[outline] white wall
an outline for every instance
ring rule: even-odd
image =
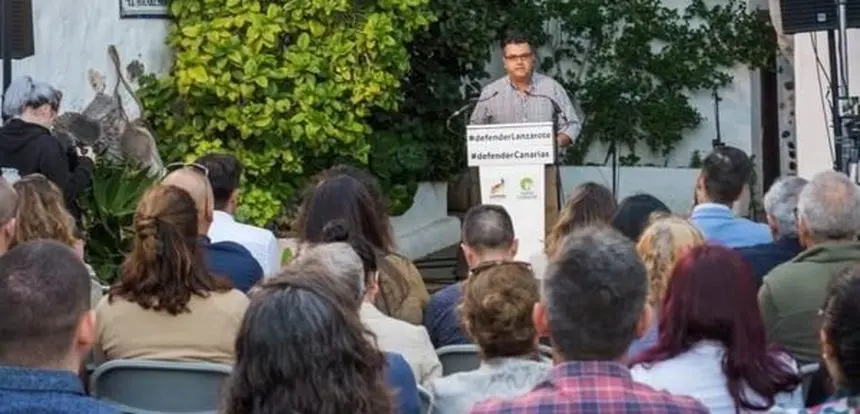
[[[88,83],[87,70],[94,69],[105,74],[108,81],[108,88],[112,88],[116,78],[107,53],[108,44],[116,45],[124,67],[136,59],[144,64],[146,72],[162,73],[169,68],[171,55],[164,43],[169,20],[157,19],[120,19],[119,0],[33,0],[35,49],[35,56],[13,63],[12,76],[30,75],[39,81],[49,82],[64,92],[63,111],[81,111],[94,95]],[[129,106],[130,112],[136,112],[136,106]]]
[[[815,173],[832,168],[833,163],[832,150],[832,120],[830,114],[830,94],[827,79],[830,75],[828,45],[826,32],[805,34],[794,35],[794,60],[797,94],[795,105],[797,136],[798,175],[808,178]],[[856,96],[860,91],[860,64],[856,57],[860,55],[860,30],[848,30],[849,82],[849,93]],[[825,108],[822,109],[821,99],[825,99]]]

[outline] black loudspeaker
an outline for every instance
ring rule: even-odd
[[[839,22],[837,18],[838,0],[780,0],[780,6],[783,34],[789,35],[799,33],[833,30],[839,29]],[[860,0],[846,0],[846,15],[847,27],[852,28],[860,27]]]
[[[23,59],[34,55],[34,29],[32,0],[0,0],[3,6],[2,11],[3,15],[0,19],[0,34],[4,37],[8,37],[7,44],[10,50],[6,53],[13,59]],[[0,51],[2,51],[2,44],[0,44]]]

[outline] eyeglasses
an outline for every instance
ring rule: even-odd
[[[521,268],[530,272],[533,272],[531,263],[520,261],[507,261],[501,260],[499,261],[493,261],[482,263],[476,266],[469,271],[469,275],[470,277],[478,275],[492,268],[503,266],[512,266]]]
[[[527,54],[514,55],[510,55],[504,56],[505,59],[511,61],[524,60],[528,60],[532,58],[533,54],[531,53],[525,53]]]
[[[169,173],[177,170],[186,168],[193,169],[207,178],[209,177],[209,169],[206,167],[198,163],[184,163],[178,162],[169,164],[165,168],[165,176]]]

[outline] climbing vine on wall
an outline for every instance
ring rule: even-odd
[[[282,204],[307,178],[336,158],[347,158],[366,162],[370,146],[368,118],[375,109],[395,109],[401,80],[409,69],[409,52],[405,45],[435,18],[424,0],[172,0],[170,8],[174,21],[167,40],[175,52],[175,64],[168,77],[142,77],[139,94],[147,111],[146,120],[156,128],[161,154],[167,161],[190,160],[210,151],[234,152],[247,168],[239,215],[258,224],[266,224],[281,212]]]
[[[666,156],[675,148],[685,132],[698,126],[703,116],[691,105],[689,95],[694,92],[727,86],[732,80],[728,70],[737,65],[747,65],[756,68],[772,64],[776,46],[772,39],[773,31],[767,18],[748,8],[746,1],[734,0],[718,3],[692,0],[685,7],[674,8],[659,0],[575,0],[549,0],[544,2],[548,15],[556,16],[559,34],[552,48],[554,62],[573,61],[573,67],[563,69],[557,65],[554,72],[578,101],[586,118],[582,135],[570,154],[572,163],[581,162],[589,146],[596,141],[609,142],[614,138],[634,153],[639,142],[656,154]]]

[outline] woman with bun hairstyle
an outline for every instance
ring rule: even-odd
[[[538,283],[530,267],[520,262],[487,263],[474,268],[464,283],[459,312],[460,321],[466,333],[480,349],[481,365],[477,370],[450,375],[433,381],[428,389],[434,397],[431,414],[456,414],[468,412],[474,404],[492,398],[511,398],[527,393],[546,376],[551,366],[548,361],[542,361],[539,352],[539,337],[532,320],[533,307],[539,299]]]
[[[234,342],[249,301],[246,296],[233,288],[228,280],[212,274],[207,269],[198,240],[198,217],[195,202],[187,192],[174,186],[157,185],[146,192],[139,203],[134,218],[135,236],[131,250],[122,266],[120,278],[96,308],[97,324],[97,339],[95,355],[97,360],[140,358],[146,359],[232,363],[234,358]]]

